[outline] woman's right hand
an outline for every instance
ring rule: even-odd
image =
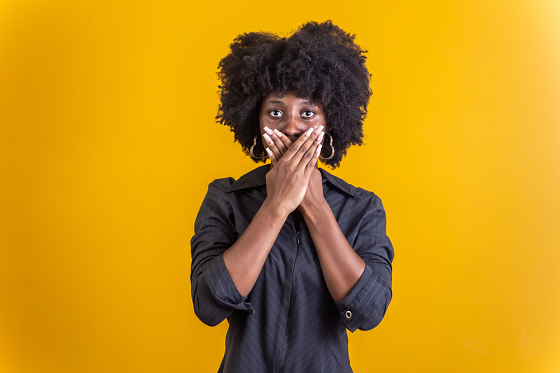
[[[267,152],[274,166],[268,173],[266,177],[267,199],[265,202],[270,204],[274,211],[284,216],[286,216],[297,208],[305,195],[311,173],[316,165],[321,149],[321,143],[323,131],[322,125],[316,129],[311,128],[297,139],[290,147],[286,149],[280,159],[267,147]]]

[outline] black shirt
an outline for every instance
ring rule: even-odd
[[[328,291],[310,234],[300,213],[296,210],[288,217],[271,249],[258,278],[247,298],[238,292],[225,266],[222,253],[235,243],[250,223],[266,198],[266,175],[270,165],[264,165],[244,175],[236,181],[232,178],[217,179],[210,184],[195,222],[195,234],[192,239],[191,290],[195,313],[205,323],[214,327],[227,318],[229,327],[226,338],[226,348],[219,372],[351,372],[348,351],[347,329],[351,331],[372,329],[380,323],[392,298],[392,263],[394,252],[390,241],[386,234],[386,217],[381,201],[374,193],[353,186],[321,169],[324,196],[349,244],[366,263],[364,272],[351,292],[343,301],[335,302]]]

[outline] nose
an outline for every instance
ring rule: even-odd
[[[297,116],[291,115],[288,119],[286,124],[282,131],[291,141],[294,141],[298,139],[302,133],[301,127],[299,119]]]

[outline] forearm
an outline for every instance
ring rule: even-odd
[[[234,283],[238,290],[243,296],[247,296],[253,287],[260,273],[268,255],[287,217],[286,213],[274,207],[271,201],[267,198],[245,231],[233,245],[223,253],[224,262],[229,273]]]
[[[325,281],[331,295],[335,301],[342,301],[347,297],[358,281],[363,273],[365,268],[365,263],[356,253],[349,244],[346,238],[342,232],[327,202],[323,200],[322,203],[309,204],[302,212],[317,252]]]

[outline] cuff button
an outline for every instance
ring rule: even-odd
[[[349,311],[346,311],[345,315],[347,319],[350,319],[352,316],[352,312],[348,310]]]

